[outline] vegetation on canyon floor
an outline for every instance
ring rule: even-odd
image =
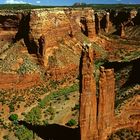
[[[12,103],[10,104],[13,106],[14,110],[12,110],[13,113],[10,115],[9,120],[11,120],[13,122],[5,123],[4,118],[1,118],[1,123],[1,127],[7,129],[14,131],[16,138],[17,136],[19,140],[32,139],[33,137],[33,133],[30,129],[29,131],[25,126],[19,124],[21,116],[22,115],[24,119],[25,122],[34,125],[45,125],[43,126],[50,124],[55,123],[57,119],[57,117],[60,113],[63,116],[65,116],[67,112],[73,119],[71,120],[64,120],[64,126],[65,124],[68,126],[74,126],[78,124],[78,111],[79,109],[78,104],[75,104],[75,101],[73,103],[73,99],[75,100],[75,95],[78,103],[78,98],[79,98],[76,94],[78,93],[74,93],[79,89],[79,86],[77,82],[76,84],[72,85],[72,86],[60,89],[54,89],[57,90],[53,92],[48,95],[47,95],[42,99],[35,99],[38,100],[38,104],[34,107],[27,113],[23,112],[20,115],[16,114],[12,114],[15,113],[16,113],[16,104]],[[28,91],[30,95],[32,91],[34,93],[35,93],[35,89],[32,89]],[[71,109],[71,106],[66,106],[71,103],[68,102],[72,102],[73,106]],[[40,95],[41,92],[41,88],[37,88]],[[45,88],[42,88],[44,93],[43,94],[47,92],[48,91],[43,89]],[[9,137],[10,136],[6,135],[5,138]],[[3,113],[1,111],[1,117]],[[22,105],[21,102],[20,100],[20,105]],[[68,112],[70,111],[71,113],[69,114]],[[5,104],[4,101],[3,104]]]

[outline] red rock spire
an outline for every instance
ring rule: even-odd
[[[97,125],[96,127],[97,120],[96,116],[97,112],[97,108],[96,93],[96,84],[95,80],[93,76],[93,50],[86,45],[86,47],[82,54],[83,54],[82,59],[82,89],[81,98],[80,103],[81,101],[80,112],[80,126],[81,136],[81,140],[97,140],[96,135],[97,137]]]

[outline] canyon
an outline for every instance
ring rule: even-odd
[[[120,130],[126,129],[138,132],[138,137],[131,138],[138,140],[140,137],[139,133],[140,129],[140,79],[139,71],[140,57],[140,20],[140,13],[139,9],[117,9],[95,10],[90,7],[76,8],[60,8],[49,8],[17,10],[0,10],[0,98],[0,127],[1,125],[0,139],[7,135],[10,139],[21,140],[26,139],[20,137],[22,131],[29,134],[32,140],[35,136],[37,140],[44,139],[44,134],[42,137],[35,131],[35,127],[41,127],[44,122],[54,123],[59,122],[59,126],[63,124],[67,130],[71,126],[66,126],[67,122],[73,118],[77,120],[77,124],[70,129],[73,131],[79,129],[80,136],[75,135],[75,140],[110,140],[113,135]],[[33,122],[28,118],[33,110],[40,113],[43,117],[38,117]],[[25,127],[16,121],[12,122],[8,118],[13,114],[17,114],[19,122],[24,120]],[[78,109],[76,112],[74,108],[74,102]],[[64,104],[60,110],[60,105]],[[59,140],[59,138],[55,137],[54,139]],[[36,136],[31,133],[37,133]],[[69,103],[69,107],[65,104]],[[115,140],[115,135],[112,139]],[[77,103],[80,108],[77,107]]]

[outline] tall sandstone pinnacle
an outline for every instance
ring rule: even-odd
[[[97,109],[96,92],[96,84],[95,80],[93,76],[93,54],[91,49],[90,48],[86,48],[82,53],[82,73],[81,71],[82,77],[82,89],[81,98],[80,103],[81,101],[80,112],[80,126],[81,136],[81,140],[97,140],[96,135],[97,137],[97,114]]]
[[[114,70],[112,69],[106,69],[103,67],[102,66],[100,72],[99,89],[99,96],[98,113],[98,123],[99,139],[102,140],[103,140],[104,136],[103,137],[105,129],[107,131],[111,131],[112,125],[112,123],[114,119],[114,105],[115,95],[114,88],[115,90],[115,85]]]
[[[82,86],[80,102],[80,124],[81,140],[105,140],[107,135],[112,132],[112,123],[114,120],[114,109],[115,91],[114,93],[115,85],[114,70],[112,69],[106,69],[102,66],[100,71],[99,88],[99,99],[97,103],[96,90],[96,82],[93,75],[93,69],[94,71],[93,64],[94,57],[93,51],[90,47],[86,46],[82,53],[82,69],[81,73],[82,79],[81,87]]]
[[[111,26],[110,17],[110,13],[108,11],[106,14],[106,23],[105,32],[108,33],[110,28],[111,28],[112,24]]]
[[[88,12],[86,19],[87,17],[87,23],[88,33],[88,37],[92,42],[94,40],[96,36],[95,23],[95,19],[94,10],[88,10],[87,14]]]
[[[125,36],[125,27],[121,22],[121,26],[120,33],[121,38],[125,38],[126,34]]]

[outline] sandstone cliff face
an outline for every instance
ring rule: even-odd
[[[140,120],[140,105],[139,101],[140,95],[136,95],[138,96],[135,96],[129,101],[125,104],[125,106],[121,108],[121,112],[119,116],[117,116],[115,121],[113,125],[113,131],[114,131],[124,128],[132,128],[138,131],[140,131],[139,125],[140,121],[139,118]]]
[[[103,34],[106,33],[112,35],[118,35],[123,38],[133,39],[138,40],[139,32],[137,29],[137,33],[136,31],[136,27],[138,30],[140,24],[138,19],[140,16],[139,11],[134,9],[130,10],[125,9],[119,10],[115,9],[117,10],[110,10],[109,12],[105,11],[96,12],[96,32],[99,33]]]
[[[71,9],[53,8],[49,9],[37,9],[29,11],[13,11],[10,13],[7,11],[1,11],[1,22],[0,20],[1,39],[10,42],[21,42],[20,45],[23,44],[23,46],[28,52],[32,58],[36,63],[36,58],[40,64],[43,65],[46,70],[45,75],[46,73],[46,80],[50,79],[54,81],[68,81],[66,80],[72,81],[76,78],[78,74],[79,60],[81,49],[81,45],[84,41],[84,37],[82,31],[82,26],[86,29],[87,37],[92,38],[95,36],[95,31],[94,26],[95,28],[94,20],[93,16],[94,12],[92,9],[86,8],[82,11],[79,9]],[[2,53],[8,50],[12,46],[16,46],[14,44],[7,47],[1,46],[0,52]],[[85,19],[85,24],[83,26],[80,20],[84,17]],[[13,70],[15,71],[20,68],[19,64],[15,69],[15,64]],[[9,34],[10,31],[13,34]],[[72,72],[68,72],[69,69]],[[6,38],[5,34],[8,35]],[[3,56],[0,58],[4,59]]]
[[[86,22],[85,23],[86,29],[88,34],[87,35],[88,37],[93,39],[93,36],[95,36],[95,26],[94,19],[93,14],[94,16],[94,12],[93,10],[88,8],[81,11],[81,9],[71,9],[53,8],[49,9],[38,9],[22,12],[24,11],[18,11],[10,13],[7,12],[9,11],[1,11],[1,20],[0,25],[1,35],[1,39],[4,39],[9,38],[12,42],[12,40],[16,41],[21,39],[22,38],[23,38],[27,48],[28,48],[29,53],[33,53],[37,55],[42,58],[45,66],[47,66],[48,62],[48,58],[50,51],[50,47],[58,47],[60,42],[62,42],[64,38],[68,38],[70,39],[81,32],[81,24],[80,20],[83,16],[84,17]],[[11,32],[10,34],[8,33]]]
[[[51,48],[56,47],[58,47],[60,42],[62,42],[64,38],[68,38],[72,40],[72,37],[76,37],[76,34],[79,34],[81,31],[81,25],[80,21],[81,17],[84,17],[86,21],[85,25],[82,25],[88,27],[86,28],[88,35],[86,35],[90,38],[93,38],[95,30],[93,24],[94,23],[93,18],[93,11],[88,9],[81,12],[80,10],[76,10],[66,9],[65,10],[61,9],[44,9],[40,10],[35,10],[31,11],[30,17],[29,28],[29,41],[33,41],[36,45],[37,49],[42,49],[42,55],[45,67],[48,63],[48,58],[50,51],[50,46]],[[43,36],[44,42],[43,40],[44,44],[41,46],[39,43],[39,39]],[[39,53],[39,52],[40,51],[36,52]]]
[[[39,47],[39,41],[40,37],[45,36],[45,40],[47,40],[46,45],[48,46],[52,46],[57,44],[57,41],[61,41],[62,38],[68,35],[72,36],[72,34],[77,32],[78,33],[81,29],[82,28],[87,31],[86,35],[91,39],[95,37],[98,32],[104,31],[109,34],[115,32],[121,35],[121,25],[122,23],[124,27],[123,32],[129,30],[131,30],[131,35],[132,37],[132,30],[134,30],[136,26],[140,24],[138,18],[139,20],[139,11],[135,10],[127,11],[119,10],[121,11],[115,11],[111,10],[108,12],[104,11],[98,12],[95,13],[96,14],[96,18],[94,17],[94,12],[92,9],[88,8],[84,8],[82,12],[80,11],[83,9],[69,9],[55,8],[51,9],[47,8],[49,9],[41,9],[31,10],[31,12],[27,11],[23,12],[24,11],[17,11],[13,12],[9,11],[0,11],[0,16],[1,20],[0,25],[1,34],[6,40],[6,36],[11,38],[15,37],[17,32],[21,31],[21,30],[28,33],[27,37],[28,36],[30,44],[31,43],[35,43],[36,47]],[[10,31],[12,33],[8,34],[7,35],[6,31]],[[81,22],[83,17],[85,23]],[[127,37],[131,37],[130,36],[126,35]],[[53,36],[53,40],[52,38],[51,36]],[[132,27],[130,28],[127,27]]]
[[[59,68],[55,67],[57,68],[51,68],[49,71],[49,68],[46,72],[46,76],[47,80],[51,80],[56,81],[61,83],[62,81],[62,85],[65,81],[65,83],[68,82],[72,82],[76,79],[75,78],[78,74],[79,73],[77,65],[71,64],[68,65],[64,67]]]
[[[34,86],[35,85],[39,85],[40,83],[40,78],[39,76],[41,75],[37,74],[31,74],[33,75],[29,74],[31,75],[27,74],[23,75],[12,74],[8,74],[0,73],[0,89],[12,89],[10,88],[19,89],[23,89]]]
[[[18,31],[18,27],[22,16],[21,13],[13,13],[11,12],[7,13],[4,11],[0,11],[0,41],[5,41],[3,40],[10,41],[13,39],[14,39],[15,36]]]
[[[68,32],[70,29],[69,19],[67,17],[64,11],[62,10],[53,10],[44,9],[40,10],[35,10],[31,11],[30,17],[29,28],[29,35],[36,43],[39,47],[38,40],[43,34],[45,37],[45,45],[43,49],[47,49],[47,47],[52,47],[56,45],[57,45],[57,41],[59,41],[66,35],[68,35]],[[46,53],[45,51],[44,53]]]
[[[139,45],[139,41],[123,39],[118,39],[120,38],[116,39],[108,38],[104,36],[100,37],[102,38],[97,37],[96,40],[96,42],[102,46],[106,51],[108,55],[107,57],[108,57],[107,59],[111,62],[130,62],[130,61],[138,59],[140,55],[139,56],[140,48],[138,47]]]

